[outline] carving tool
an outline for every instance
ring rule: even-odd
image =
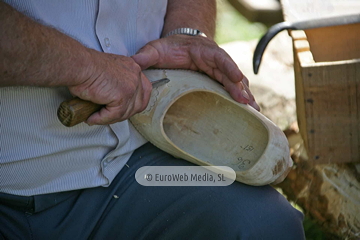
[[[76,125],[87,120],[89,116],[96,112],[100,110],[105,105],[101,105],[75,97],[75,98],[62,102],[58,109],[57,114],[59,120],[64,126],[71,127]],[[161,86],[171,81],[167,78],[162,78],[162,79],[151,82],[153,87],[154,88]]]

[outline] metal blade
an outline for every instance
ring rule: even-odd
[[[161,86],[171,81],[169,80],[171,79],[165,78],[164,78],[151,82],[154,89],[155,88]]]

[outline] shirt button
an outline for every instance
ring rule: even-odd
[[[109,38],[105,38],[104,41],[106,47],[110,47],[111,45]]]

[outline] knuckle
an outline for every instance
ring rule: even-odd
[[[147,96],[143,96],[143,97],[139,102],[137,112],[141,112],[145,110],[147,107],[149,98],[148,100]]]
[[[132,72],[137,73],[141,71],[141,67],[130,57],[128,57],[126,58],[127,62],[127,65],[128,69]]]
[[[114,111],[114,113],[110,116],[112,117],[108,118],[108,122],[112,122],[111,123],[122,121],[124,116],[125,116],[126,112],[126,111],[123,110],[125,109],[120,108],[116,111]]]
[[[152,90],[152,85],[150,81],[143,81],[145,82],[144,85],[144,92],[149,95],[150,95],[150,94]]]
[[[128,57],[124,57],[123,55],[122,60],[123,64],[131,71],[129,72],[137,72],[137,74],[140,70],[141,72],[141,67],[132,59],[134,58]]]
[[[133,62],[133,64],[131,66],[131,70],[135,72],[136,73],[137,73],[141,72],[141,68],[137,63]]]
[[[248,86],[249,86],[249,81],[245,75],[243,75],[242,81]]]
[[[121,100],[118,95],[113,94],[109,94],[108,97],[107,102],[110,103],[119,103]]]

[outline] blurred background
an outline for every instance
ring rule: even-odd
[[[296,122],[295,91],[293,65],[292,44],[291,39],[286,32],[279,33],[269,44],[263,56],[263,60],[258,75],[254,74],[252,68],[252,61],[253,53],[257,43],[263,34],[267,31],[268,27],[282,20],[279,1],[273,0],[217,0],[218,11],[217,20],[217,29],[215,37],[215,41],[231,56],[238,65],[242,72],[246,75],[250,82],[250,88],[261,108],[263,113],[274,122],[283,130],[287,128]],[[236,5],[240,2],[255,2],[259,5],[254,5],[252,11],[247,11]],[[261,23],[255,21],[263,21]]]
[[[264,23],[256,22],[251,22],[242,15],[226,0],[217,0],[218,11],[217,22],[217,30],[216,34],[215,39],[218,44],[223,44],[228,42],[237,41],[242,41],[257,40],[266,32],[267,28]]]
[[[259,71],[259,74],[255,75],[252,69],[252,61],[253,53],[257,43],[262,36],[268,29],[272,25],[283,20],[279,1],[275,0],[217,0],[218,11],[217,20],[217,29],[215,37],[215,41],[232,57],[242,71],[248,78],[250,82],[250,88],[261,108],[261,112],[279,126],[284,131],[290,128],[297,128],[294,75],[292,42],[286,31],[277,35],[269,44],[264,54],[262,64]],[[305,213],[304,227],[307,240],[338,239],[322,231],[320,227],[294,202],[290,201],[296,208]],[[240,2],[251,2],[255,4],[254,8],[263,8],[263,14],[257,12],[245,11],[242,6],[236,5]],[[276,189],[282,193],[282,189],[278,186]]]

